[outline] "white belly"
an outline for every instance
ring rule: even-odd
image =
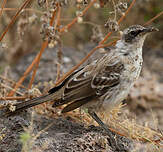
[[[102,100],[104,101],[102,105],[102,109],[105,110],[109,110],[113,108],[116,105],[120,104],[120,102],[127,98],[127,97],[129,93],[131,88],[133,87],[135,80],[137,80],[140,74],[142,65],[142,59],[141,57],[135,61],[133,61],[130,59],[129,61],[125,60],[127,62],[131,61],[129,62],[131,63],[125,64],[125,70],[121,73],[120,84],[115,88],[111,91],[106,93],[108,95],[103,95],[105,96]]]

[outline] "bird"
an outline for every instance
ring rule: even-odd
[[[68,112],[80,107],[88,108],[88,114],[108,133],[111,137],[111,131],[106,125],[99,117],[96,112],[101,112],[107,111],[111,109],[122,101],[126,98],[135,82],[138,78],[140,74],[142,67],[143,60],[142,55],[142,50],[145,39],[148,34],[159,30],[154,27],[146,27],[139,25],[132,25],[125,29],[124,29],[120,39],[116,43],[115,47],[106,52],[102,57],[83,67],[75,71],[69,76],[61,83],[57,86],[49,90],[47,94],[40,97],[34,98],[30,100],[17,103],[13,105],[14,109],[13,111],[7,110],[4,115],[9,116],[14,114],[25,109],[35,106],[42,103],[50,101],[54,101],[53,107],[57,107],[66,104],[62,111],[62,113]]]

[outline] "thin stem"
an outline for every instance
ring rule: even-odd
[[[0,97],[0,100],[23,100],[27,98],[28,97],[22,96],[19,97],[19,96],[15,97]]]
[[[15,85],[16,83],[16,82],[8,78],[1,75],[0,74],[0,78],[11,83]],[[19,86],[25,89],[27,89],[25,86],[21,85]]]
[[[44,52],[48,45],[48,40],[44,41],[46,42],[43,42],[39,55],[36,62],[36,65],[35,65],[33,73],[28,87],[30,89],[31,88],[35,78],[36,74],[40,61],[43,51]],[[52,26],[56,15],[56,11],[54,11],[53,14],[52,18],[50,22],[50,26]],[[62,13],[61,12],[60,13],[61,9],[59,9],[60,7],[58,4],[58,14]],[[57,19],[57,23],[59,23],[59,19]],[[61,17],[59,16],[61,15],[57,16],[57,17]]]
[[[22,83],[26,77],[32,69],[33,67],[36,63],[37,62],[40,55],[38,54],[32,63],[27,69],[24,73],[22,77],[20,78],[15,87],[9,94],[8,96],[13,96],[13,95],[15,92],[19,87]],[[89,5],[84,9],[83,14],[87,13],[86,12],[90,7],[91,5],[92,7],[93,3],[97,0],[92,0],[94,1],[91,1]],[[35,77],[36,71],[35,69],[35,73],[34,71],[33,75],[31,79],[28,87],[30,88],[33,83],[34,79],[33,78]],[[51,22],[51,24],[54,19],[55,15],[54,14],[50,22]],[[64,28],[62,28],[61,32],[65,31],[64,30]],[[69,27],[71,27],[70,23],[68,26]],[[42,48],[44,44],[45,45],[44,43],[42,46]],[[75,21],[74,19],[73,22]]]
[[[57,52],[58,63],[57,64],[57,73],[56,82],[60,79],[61,71],[62,57],[62,44],[60,41],[59,44]]]
[[[20,8],[12,18],[11,21],[6,28],[2,34],[0,38],[0,42],[2,40],[8,31],[11,26],[15,23],[16,19],[23,9],[29,4],[31,0],[26,0]]]
[[[119,19],[118,24],[120,24],[124,19],[129,12],[133,6],[135,4],[136,0],[133,0],[132,2],[123,16]]]
[[[114,0],[112,0],[113,5],[114,9],[114,19],[116,22],[117,15],[116,8]]]
[[[15,91],[17,90],[24,80],[28,74],[32,69],[36,62],[39,55],[38,53],[37,55],[30,65],[26,70],[23,75],[16,84],[14,88],[8,95],[9,97],[14,95]]]
[[[1,86],[8,89],[13,90],[13,88],[3,83],[1,83],[0,86]],[[18,91],[15,92],[19,94],[19,95],[23,95],[24,94]]]
[[[39,53],[38,55],[37,53],[37,55],[31,64],[26,70],[23,75],[19,80],[14,88],[8,95],[9,96],[13,96],[15,92],[19,87],[22,83],[26,77],[32,69],[33,67],[36,63],[40,57],[40,54],[42,54],[44,50],[42,49],[47,47],[44,46],[48,45],[44,43],[46,42],[43,42],[41,49]],[[33,78],[31,78],[28,88],[30,88],[33,82]],[[55,10],[54,12],[51,20],[53,20],[54,20],[56,12]],[[35,74],[34,72],[33,75]],[[52,21],[51,22],[52,25]]]
[[[48,40],[47,40],[43,42],[41,49],[38,55],[38,59],[37,57],[35,65],[31,79],[28,86],[28,89],[31,89],[35,76],[38,68],[41,57],[48,44]]]
[[[6,4],[7,0],[3,0],[1,9],[0,10],[0,18],[1,16],[3,11]]]
[[[162,15],[163,15],[163,11],[159,13],[154,17],[145,23],[144,26],[148,25],[155,20]]]
[[[43,12],[41,12],[41,11],[30,8],[26,8],[22,10],[25,11],[30,11],[35,12],[41,14],[43,14]],[[3,11],[17,11],[19,9],[17,8],[4,8]],[[0,12],[2,9],[3,8],[0,8]]]
[[[70,22],[72,23],[70,23],[59,30],[59,32],[64,32],[66,28],[68,30],[71,26],[77,22],[77,18],[79,17],[77,17],[75,18]],[[88,5],[83,11],[81,14],[83,14],[80,16],[83,16],[88,10],[96,1],[97,0],[92,0]]]
[[[57,29],[57,26],[61,25],[60,24],[60,20],[61,12],[61,8],[58,4],[58,9],[56,22],[55,23],[54,28]]]
[[[135,4],[136,0],[133,0],[132,2],[123,16],[118,20],[118,24],[120,24],[124,19],[129,12],[133,6]],[[108,38],[108,36],[109,38],[112,33],[113,32],[109,32],[105,37],[99,44],[103,44]]]

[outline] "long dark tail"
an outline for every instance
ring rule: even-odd
[[[22,103],[18,103],[14,105],[12,105],[14,110],[13,111],[9,110],[11,108],[8,108],[4,109],[2,115],[0,114],[2,116],[9,116],[14,114],[18,112],[29,108],[40,104],[45,102],[52,101],[54,97],[54,94],[49,94],[36,98],[34,98],[30,100],[21,102]]]

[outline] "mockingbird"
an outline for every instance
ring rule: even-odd
[[[49,90],[48,94],[37,98],[12,105],[15,107],[15,111],[7,111],[5,115],[11,115],[17,112],[31,107],[48,101],[54,101],[53,107],[60,106],[66,104],[68,105],[63,108],[62,113],[68,112],[82,106],[88,108],[88,112],[93,119],[100,125],[104,128],[109,135],[111,135],[111,132],[108,128],[100,119],[95,112],[104,111],[110,109],[117,104],[118,104],[127,97],[128,94],[136,79],[138,79],[142,66],[143,59],[142,58],[142,49],[144,41],[149,32],[158,31],[156,28],[150,27],[144,27],[140,25],[134,25],[129,27],[124,30],[120,40],[116,44],[115,48],[110,50],[103,57],[80,69],[74,72],[69,76],[59,85]]]

